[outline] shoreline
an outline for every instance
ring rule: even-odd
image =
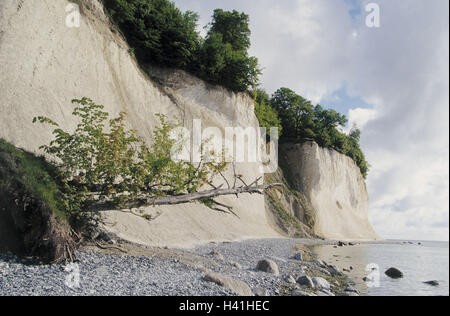
[[[358,296],[357,290],[352,288],[352,281],[332,265],[328,265],[312,257],[308,246],[329,245],[331,241],[299,239],[261,239],[235,242],[211,243],[191,249],[175,249],[151,247],[145,247],[118,240],[101,241],[86,245],[80,250],[78,267],[80,283],[77,288],[68,288],[64,283],[69,274],[65,265],[33,265],[12,256],[0,255],[0,279],[5,280],[0,291],[0,295],[94,295],[107,296],[111,295],[188,296],[241,296]],[[276,271],[259,271],[259,262],[264,260],[276,266]],[[314,281],[310,286],[298,282],[301,276],[306,276],[310,281]],[[297,257],[298,253],[302,253],[301,258]]]

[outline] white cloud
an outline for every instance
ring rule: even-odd
[[[362,108],[358,108],[354,109],[351,109],[348,114],[349,128],[351,128],[355,125],[360,129],[362,130],[367,123],[372,120],[376,119],[377,115],[377,114],[376,110],[372,109]]]

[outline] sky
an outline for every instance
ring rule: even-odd
[[[386,239],[449,240],[449,0],[243,0],[175,0],[176,5],[183,10],[191,10],[200,14],[199,24],[201,29],[210,21],[213,10],[217,8],[243,11],[250,15],[252,35],[251,55],[257,56],[264,70],[262,85],[270,94],[280,87],[288,87],[314,102],[347,115],[351,125],[356,124],[362,131],[361,145],[372,167],[367,182],[370,198],[370,219],[377,232]],[[371,28],[366,25],[366,6],[370,3],[376,3],[380,9],[380,26]]]

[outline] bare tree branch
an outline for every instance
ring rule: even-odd
[[[248,193],[251,194],[263,194],[265,190],[284,185],[280,183],[275,183],[273,184],[258,185],[235,188],[222,189],[223,185],[222,185],[215,189],[211,190],[176,196],[168,196],[160,198],[146,197],[142,197],[124,202],[121,208],[128,209],[150,206],[176,205],[189,203],[192,202],[215,198],[220,196],[224,196]],[[88,211],[104,211],[117,209],[117,206],[112,203],[112,201],[97,201],[90,206]]]

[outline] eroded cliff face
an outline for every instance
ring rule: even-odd
[[[308,142],[301,144],[285,144],[280,147],[281,159],[284,165],[285,174],[292,185],[305,196],[312,207],[313,225],[312,229],[315,234],[328,239],[367,240],[380,239],[373,229],[368,218],[369,199],[365,181],[358,167],[352,159],[334,150],[320,147],[315,142]]]
[[[83,0],[80,28],[70,28],[66,26],[66,7],[69,2],[64,0],[11,0],[0,2],[0,136],[18,147],[37,152],[40,146],[49,142],[53,136],[48,128],[32,124],[33,117],[43,115],[54,119],[64,130],[74,129],[77,123],[71,115],[73,108],[70,102],[73,98],[89,97],[99,104],[105,105],[105,109],[114,116],[123,111],[128,112],[128,124],[150,143],[154,128],[158,122],[157,113],[181,119],[187,128],[192,128],[192,119],[201,119],[203,127],[257,127],[258,123],[254,114],[253,103],[249,95],[232,93],[222,88],[210,86],[198,79],[183,72],[163,70],[147,67],[144,72],[130,55],[128,46],[106,17],[102,6],[98,0]],[[264,196],[223,197],[222,202],[232,206],[239,217],[213,211],[199,204],[152,208],[146,208],[146,212],[159,217],[149,222],[139,217],[121,212],[107,212],[106,217],[107,229],[130,241],[155,246],[189,246],[204,242],[280,236],[269,225],[266,217]],[[262,175],[258,164],[253,163],[236,164],[236,171],[250,183]]]

